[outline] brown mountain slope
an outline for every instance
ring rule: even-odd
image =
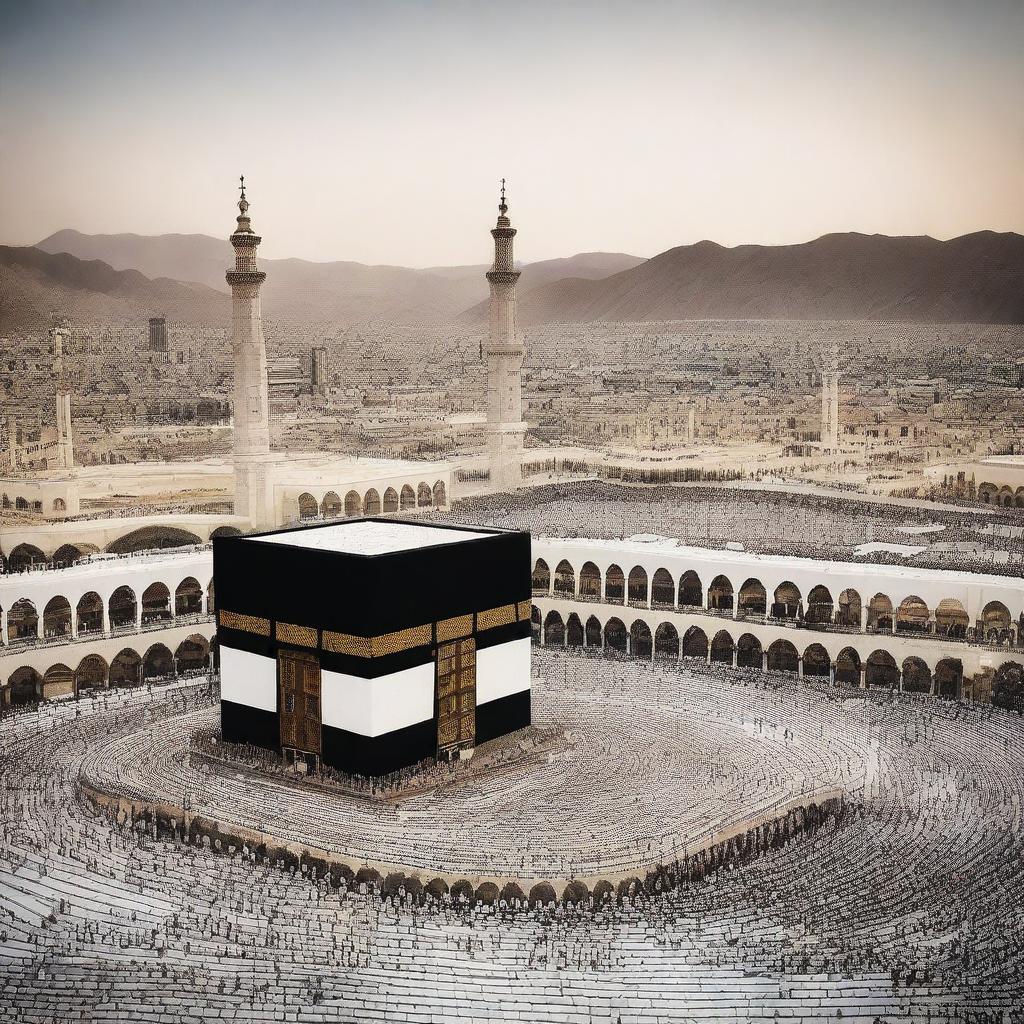
[[[421,270],[385,265],[372,266],[349,261],[315,262],[299,259],[259,260],[268,277],[263,294],[268,315],[288,319],[343,322],[382,320],[405,323],[450,321],[462,310],[487,298],[486,266],[438,267]],[[37,248],[52,253],[68,253],[84,260],[100,259],[117,270],[136,269],[151,278],[166,277],[181,281],[195,281],[226,293],[224,274],[234,259],[229,241],[203,235],[175,235],[143,236],[131,234],[89,235],[65,228],[38,243]],[[600,278],[640,263],[640,258],[618,253],[587,253],[539,262],[524,267],[521,287],[530,287],[566,277]]]
[[[571,321],[615,321],[699,319],[869,319],[929,322],[1024,322],[1024,235],[982,231],[943,242],[924,236],[891,237],[882,235],[834,234],[791,247],[744,245],[729,249],[708,241],[671,249],[642,264],[599,281],[561,280],[520,294],[519,317],[523,324]]]
[[[7,332],[19,330],[44,330],[56,315],[87,322],[123,322],[153,315],[165,315],[174,321],[213,325],[225,325],[230,317],[230,306],[226,296],[202,285],[161,279],[151,280],[135,270],[119,271],[98,260],[81,260],[67,254],[49,254],[32,247],[0,247],[0,330]]]

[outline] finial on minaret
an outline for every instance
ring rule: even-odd
[[[505,197],[506,187],[506,180],[503,176],[501,180],[501,193],[499,207],[499,212],[503,215],[507,212],[506,195]]]
[[[237,218],[237,226],[234,234],[252,232],[251,224],[248,215],[249,204],[245,192],[244,175],[240,175],[239,179],[240,183],[239,187],[240,195],[238,202],[239,215]]]

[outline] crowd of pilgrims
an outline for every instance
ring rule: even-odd
[[[1024,731],[1016,718],[987,706],[898,695],[820,690],[820,700],[862,699],[871,711],[871,742],[880,752],[880,774],[860,797],[821,816],[813,828],[764,844],[756,856],[724,856],[700,867],[678,863],[623,885],[530,894],[513,889],[483,894],[471,886],[433,887],[407,876],[350,875],[268,851],[162,837],[152,819],[115,821],[94,812],[77,791],[79,763],[90,746],[106,736],[195,710],[212,700],[208,683],[102,692],[86,701],[45,704],[0,721],[0,1001],[18,1020],[63,1019],[195,1020],[228,1017],[275,1020],[286,1004],[302,1020],[430,1020],[484,1017],[496,1006],[513,1007],[522,1020],[617,1021],[687,1019],[687,1006],[716,1007],[716,1019],[1008,1022],[1024,1020],[1022,830]],[[770,688],[761,672],[712,667],[728,685]],[[791,695],[782,684],[775,690],[782,713]]]

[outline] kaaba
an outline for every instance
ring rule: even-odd
[[[530,673],[531,552],[529,532],[368,518],[241,536],[214,538],[213,549],[221,680],[222,739],[276,750],[311,767],[321,764],[364,777],[385,775],[429,758],[464,757],[475,745],[531,724]]]

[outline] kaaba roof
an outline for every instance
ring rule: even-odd
[[[430,524],[390,519],[357,519],[303,528],[252,535],[244,539],[317,550],[369,556],[466,542],[485,538],[506,532],[501,530],[466,528],[441,524]]]

